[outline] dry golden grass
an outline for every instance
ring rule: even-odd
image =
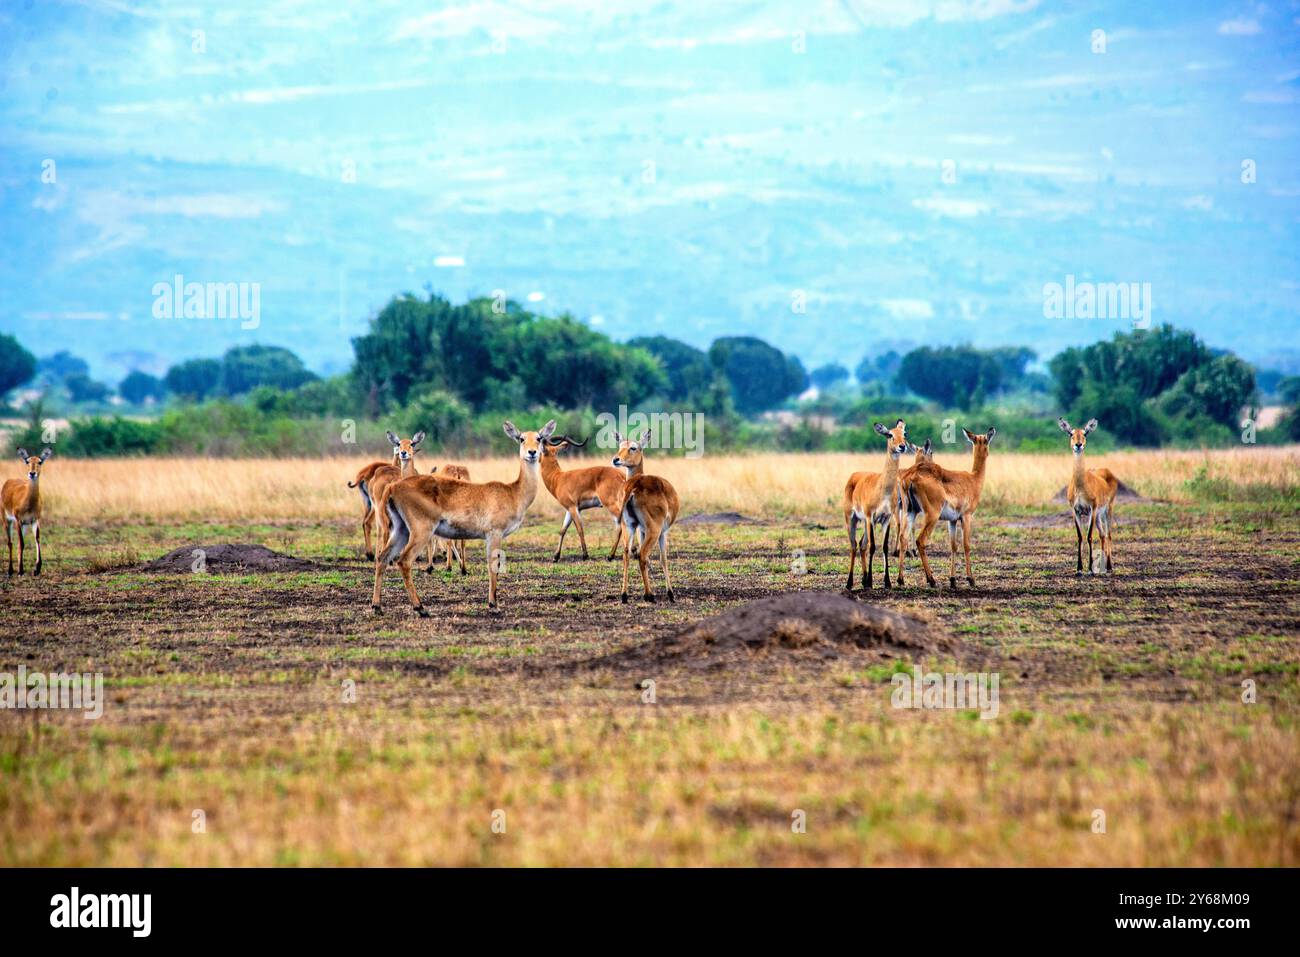
[[[257,459],[156,458],[145,459],[52,460],[42,482],[48,522],[228,521],[325,520],[360,512],[359,494],[345,486],[366,459]],[[877,469],[884,454],[719,454],[698,459],[650,457],[649,470],[668,478],[678,490],[686,512],[736,511],[757,516],[825,516],[837,509],[844,482],[852,471]],[[1300,486],[1300,446],[1202,451],[1129,451],[1089,457],[1090,467],[1108,467],[1135,490],[1150,497],[1180,501],[1189,498],[1183,484],[1205,466],[1209,478],[1282,489]],[[1067,483],[1072,465],[1068,454],[999,454],[995,447],[990,457],[984,492],[985,508],[1042,506]],[[501,457],[467,461],[475,481],[514,480],[518,460]],[[969,469],[969,453],[939,451],[935,460],[948,468]],[[558,508],[543,490],[533,508],[536,514],[552,514]],[[607,458],[567,458],[565,468],[606,463]],[[3,477],[18,472],[17,463]]]

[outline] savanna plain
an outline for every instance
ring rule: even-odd
[[[973,530],[975,587],[949,588],[946,535],[930,544],[938,589],[926,589],[915,558],[906,559],[904,588],[882,589],[879,554],[871,593],[854,581],[855,599],[913,617],[936,641],[923,646],[836,643],[804,621],[771,621],[772,637],[723,653],[711,650],[708,618],[785,591],[842,595],[849,562],[839,498],[849,472],[881,467],[884,447],[859,455],[726,455],[648,459],[647,470],[675,483],[684,513],[672,536],[676,603],[656,602],[619,603],[621,563],[607,561],[613,523],[597,510],[584,513],[590,561],[571,530],[560,562],[552,561],[562,512],[542,487],[522,529],[506,541],[500,611],[488,612],[483,546],[469,544],[469,574],[421,567],[416,582],[431,618],[412,614],[395,572],[386,577],[382,616],[368,606],[374,566],[363,558],[359,495],[344,484],[367,459],[50,460],[42,477],[44,570],[0,583],[0,672],[102,672],[107,696],[100,720],[60,710],[0,710],[0,865],[1300,865],[1300,448],[1110,453],[1088,461],[1112,469],[1137,496],[1117,506],[1112,576],[1075,576],[1075,532],[1058,494],[1070,476],[1069,455],[993,454]],[[893,708],[894,673],[924,671],[997,673],[1000,711]],[[223,542],[261,545],[312,564],[292,571],[224,567],[153,572],[145,564],[174,549],[206,549]],[[465,460],[475,480],[514,478],[516,460]],[[950,446],[936,456],[948,468],[969,468],[969,454]]]

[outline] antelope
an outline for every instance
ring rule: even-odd
[[[473,483],[432,475],[415,475],[390,484],[379,504],[391,529],[385,547],[376,560],[372,610],[380,612],[382,572],[391,564],[397,564],[414,611],[421,617],[429,617],[412,583],[411,568],[414,557],[424,552],[434,535],[457,540],[482,538],[486,546],[489,576],[488,608],[497,609],[497,584],[502,540],[522,526],[526,511],[536,497],[543,446],[557,425],[552,419],[540,431],[520,433],[511,421],[503,422],[504,432],[519,444],[520,472],[514,482]]]
[[[918,514],[924,513],[922,527],[915,540],[917,550],[928,585],[935,588],[935,580],[930,568],[926,548],[931,534],[939,519],[949,523],[950,559],[950,587],[956,589],[957,531],[961,527],[964,548],[967,582],[973,588],[975,584],[970,559],[970,520],[978,505],[984,480],[989,445],[996,434],[996,428],[990,428],[985,434],[975,434],[963,428],[963,432],[973,449],[973,463],[971,472],[951,471],[931,462],[913,466],[901,488],[909,511]],[[905,549],[900,539],[898,562],[898,585],[903,585],[903,560]]]
[[[1062,417],[1058,419],[1058,426],[1069,435],[1074,458],[1073,470],[1067,493],[1076,531],[1077,544],[1076,555],[1076,575],[1083,575],[1082,552],[1083,534],[1081,524],[1082,516],[1088,514],[1089,575],[1094,574],[1096,568],[1093,558],[1093,539],[1094,527],[1099,532],[1104,564],[1103,572],[1108,573],[1113,570],[1111,521],[1113,517],[1113,508],[1119,484],[1117,477],[1108,469],[1085,469],[1084,454],[1088,436],[1099,425],[1095,418],[1089,420],[1082,429],[1072,429],[1066,419]]]
[[[449,572],[453,566],[453,554],[459,561],[460,570],[462,575],[467,574],[464,542],[445,539],[440,539],[445,547],[446,568]],[[446,464],[440,470],[436,467],[431,469],[431,473],[436,473],[447,478],[463,481],[470,481],[470,474],[468,468],[458,464]],[[427,574],[434,574],[434,555],[435,545],[431,540],[428,552],[428,561]]]
[[[620,443],[611,465],[625,470],[628,476],[621,493],[619,513],[627,534],[624,550],[621,601],[627,604],[630,560],[635,542],[639,541],[636,553],[644,589],[643,598],[648,602],[656,601],[649,580],[648,565],[650,543],[657,541],[668,601],[676,602],[669,570],[668,538],[670,530],[679,514],[679,498],[673,486],[664,479],[644,473],[644,445],[651,438],[648,428],[638,437],[622,437],[616,431],[615,438]]]
[[[885,569],[884,588],[890,588],[888,554],[891,526],[898,526],[898,497],[896,492],[900,458],[907,451],[913,448],[907,439],[905,422],[900,418],[891,430],[879,423],[875,423],[875,431],[888,439],[884,472],[856,472],[850,476],[843,493],[843,512],[850,545],[850,568],[845,589],[852,592],[855,563],[860,553],[863,566],[862,577],[863,588],[870,589],[873,584],[873,569],[876,546],[875,525],[885,525],[885,534],[882,552]],[[864,523],[866,527],[859,539],[859,526]]]
[[[22,575],[24,571],[25,543],[22,526],[28,525],[32,526],[36,547],[36,561],[32,575],[39,575],[42,568],[42,555],[40,537],[41,502],[39,484],[40,474],[44,463],[52,453],[52,448],[46,447],[39,457],[31,456],[22,447],[16,451],[27,468],[27,481],[12,479],[5,481],[0,488],[0,501],[2,501],[8,549],[8,576],[13,576],[13,549],[11,533],[11,526],[16,526],[19,542],[19,557],[18,574]]]
[[[394,449],[391,462],[373,462],[361,469],[354,480],[347,483],[349,488],[359,488],[363,504],[363,514],[361,522],[365,545],[365,559],[374,559],[375,555],[372,545],[372,522],[383,531],[382,517],[377,515],[375,505],[384,486],[399,478],[403,478],[419,473],[415,466],[415,457],[426,434],[422,431],[418,432],[408,440],[400,439],[390,430],[385,434]]]
[[[900,481],[898,487],[898,494],[903,508],[905,505],[903,491],[904,484],[914,475],[916,467],[926,462],[933,462],[934,453],[931,439],[927,439],[923,446],[917,448],[913,466],[900,473]],[[905,513],[907,522],[904,540],[908,557],[916,557],[918,554],[915,547],[914,524],[915,518],[918,513],[906,508],[905,512],[900,512],[900,517]]]
[[[612,560],[616,555],[623,531],[620,510],[625,477],[617,468],[610,466],[597,466],[566,470],[559,465],[558,454],[564,447],[583,448],[588,440],[579,443],[568,436],[555,436],[547,440],[541,465],[541,479],[550,493],[566,512],[553,561],[559,562],[567,531],[571,524],[577,528],[584,560],[589,558],[584,529],[580,519],[580,511],[601,506],[609,512],[613,520],[616,536],[607,560]]]

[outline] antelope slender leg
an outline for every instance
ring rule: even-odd
[[[1077,558],[1076,575],[1081,575],[1083,570],[1082,555],[1082,549],[1083,535],[1081,526],[1079,520],[1078,512],[1072,508],[1072,514],[1076,530],[1077,542]]]
[[[460,572],[462,576],[467,575],[466,554],[466,544],[464,540],[459,540],[455,542],[455,548],[459,564]]]
[[[628,590],[631,546],[633,535],[630,528],[624,547],[622,578],[622,586],[621,599],[623,603],[627,603],[628,599]]]
[[[365,557],[372,560],[375,556],[375,551],[372,541],[372,535],[371,524],[373,520],[374,509],[368,505],[361,521],[365,547]]]
[[[1088,533],[1088,553],[1089,557],[1088,570],[1088,574],[1092,575],[1094,571],[1093,542],[1094,529],[1096,525],[1096,515],[1097,511],[1094,506],[1090,511],[1090,515]]]
[[[970,555],[970,515],[963,515],[962,522],[963,542],[967,579],[968,583],[971,587],[975,586],[972,569]]]
[[[659,538],[659,547],[662,569],[665,580],[667,595],[670,602],[675,602],[675,594],[672,586],[669,568],[668,539],[670,527],[666,525],[661,532]]]
[[[851,512],[846,521],[850,547],[850,566],[846,588],[850,593],[853,589],[855,565],[859,548],[857,537],[857,515]]]
[[[882,559],[884,567],[884,585],[883,587],[887,589],[891,587],[889,563],[888,563],[891,528],[895,520],[892,515],[888,523],[886,522],[884,540],[882,550]]]
[[[19,556],[18,573],[21,577],[24,573],[25,541],[23,531],[23,526],[21,520],[16,522],[19,545]]]
[[[917,536],[916,543],[923,571],[929,587],[935,587],[935,580],[928,561],[927,547],[930,537],[939,519],[939,513],[936,509],[933,515],[927,511],[921,531]]]
[[[562,528],[556,550],[553,557],[553,562],[558,562],[561,556],[564,542],[568,529],[573,521],[572,510],[566,510],[562,524]]]
[[[868,515],[866,520],[867,524],[866,539],[869,544],[869,549],[864,549],[863,558],[863,572],[862,583],[864,589],[870,590],[873,586],[874,557],[876,549],[874,516]]]
[[[497,608],[498,566],[501,538],[497,533],[491,533],[485,538],[488,557],[489,585],[489,600],[488,605],[491,610]]]
[[[644,589],[643,596],[644,600],[651,602],[655,601],[650,582],[648,570],[649,558],[649,550],[658,533],[658,528],[653,525],[649,525],[645,529],[640,550],[638,554],[638,561]]]
[[[8,549],[8,568],[7,575],[12,576],[14,571],[13,560],[13,546],[11,525],[11,521],[6,518],[5,523],[6,536]]]
[[[958,550],[957,533],[958,523],[954,521],[949,521],[950,563],[950,587],[954,589],[957,587],[956,582],[957,550]]]
[[[575,505],[572,510],[572,522],[576,527],[579,537],[583,559],[586,560],[590,558],[585,538],[585,532],[582,524],[580,520],[580,509]]]
[[[1105,551],[1107,566],[1106,570],[1108,573],[1113,571],[1113,501],[1107,508]]]
[[[33,532],[35,541],[36,553],[36,563],[34,569],[33,574],[39,576],[42,569],[42,555],[40,537],[40,523],[38,521],[33,524]]]

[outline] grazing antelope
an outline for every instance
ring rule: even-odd
[[[467,574],[465,555],[465,542],[447,539],[439,539],[445,547],[446,568],[449,572],[453,567],[453,554],[459,561],[459,565],[462,576]],[[467,467],[457,464],[446,464],[440,470],[437,466],[430,471],[443,477],[468,482],[471,478]],[[435,544],[431,540],[429,548],[427,573],[431,575],[434,571],[434,556]]]
[[[557,425],[552,419],[540,431],[520,433],[510,421],[503,422],[504,432],[519,444],[520,471],[514,482],[473,483],[432,475],[416,475],[390,484],[379,504],[392,531],[376,562],[372,609],[380,611],[382,573],[388,565],[396,563],[414,610],[422,617],[428,617],[410,577],[413,558],[425,551],[433,535],[456,540],[483,539],[487,548],[489,578],[488,607],[497,608],[497,583],[502,540],[521,526],[526,512],[536,496],[543,446]]]
[[[415,466],[415,457],[426,435],[423,431],[417,432],[410,440],[399,439],[394,432],[389,431],[385,434],[393,447],[393,456],[391,462],[373,462],[361,469],[354,480],[347,483],[348,488],[359,488],[363,504],[362,528],[365,544],[365,557],[372,560],[375,556],[372,541],[372,523],[383,531],[382,517],[377,516],[375,505],[384,486],[399,478],[403,478],[419,473]]]
[[[580,444],[568,436],[555,436],[547,440],[541,465],[541,478],[547,489],[565,511],[562,529],[553,561],[559,562],[568,528],[572,525],[577,528],[584,561],[589,558],[584,529],[580,519],[580,511],[598,507],[604,507],[612,516],[616,537],[607,560],[611,560],[615,557],[622,534],[622,523],[620,517],[622,494],[626,479],[623,473],[611,466],[597,466],[566,470],[559,465],[558,454],[564,447],[583,448],[587,443],[586,439]]]
[[[971,472],[951,471],[931,462],[913,466],[908,477],[901,485],[908,510],[923,515],[922,526],[915,539],[917,550],[928,585],[934,587],[935,581],[929,565],[926,547],[935,526],[940,520],[948,521],[950,548],[950,587],[956,588],[957,534],[960,526],[964,547],[967,582],[971,587],[975,585],[970,558],[970,520],[978,505],[984,480],[989,445],[996,434],[996,428],[991,428],[984,434],[976,434],[963,429],[968,442],[973,446],[973,463]],[[903,585],[903,558],[906,550],[900,540],[898,563],[898,584]]]
[[[670,529],[679,515],[679,498],[673,486],[665,479],[644,473],[644,445],[651,438],[648,428],[638,437],[623,437],[615,433],[619,446],[611,465],[625,470],[628,476],[621,494],[620,514],[622,523],[626,526],[621,601],[627,603],[630,559],[635,543],[637,557],[643,584],[643,599],[648,602],[655,601],[648,573],[649,548],[657,541],[668,601],[676,602],[670,575],[668,543]]]
[[[1108,469],[1085,469],[1084,452],[1088,435],[1098,427],[1097,419],[1090,419],[1082,429],[1073,429],[1062,416],[1058,421],[1059,427],[1069,435],[1074,458],[1073,470],[1067,493],[1077,537],[1077,558],[1076,575],[1083,575],[1082,552],[1083,536],[1081,522],[1084,515],[1088,515],[1089,574],[1094,574],[1096,568],[1093,558],[1093,533],[1095,527],[1099,533],[1104,563],[1103,572],[1108,573],[1113,570],[1111,525],[1113,517],[1113,508],[1119,484],[1117,477]]]
[[[871,589],[873,582],[874,555],[876,548],[875,525],[885,525],[883,556],[885,569],[884,588],[891,587],[888,562],[890,529],[898,525],[897,487],[900,457],[912,447],[907,439],[905,422],[900,418],[891,430],[879,423],[875,423],[875,431],[888,439],[884,472],[857,472],[850,476],[843,493],[843,512],[850,545],[850,566],[846,589],[852,592],[855,563],[860,553],[863,567],[862,574],[862,588]],[[865,526],[859,538],[859,528]]]
[[[19,557],[18,574],[22,575],[24,571],[25,542],[22,529],[26,525],[32,526],[36,547],[36,561],[33,571],[33,575],[39,575],[42,568],[42,555],[40,539],[41,502],[39,484],[40,474],[44,463],[53,452],[47,446],[39,457],[29,456],[25,449],[19,448],[17,452],[27,469],[27,479],[9,479],[0,488],[0,502],[2,500],[8,550],[8,575],[13,576],[13,547],[10,526],[16,526],[19,542]]]

